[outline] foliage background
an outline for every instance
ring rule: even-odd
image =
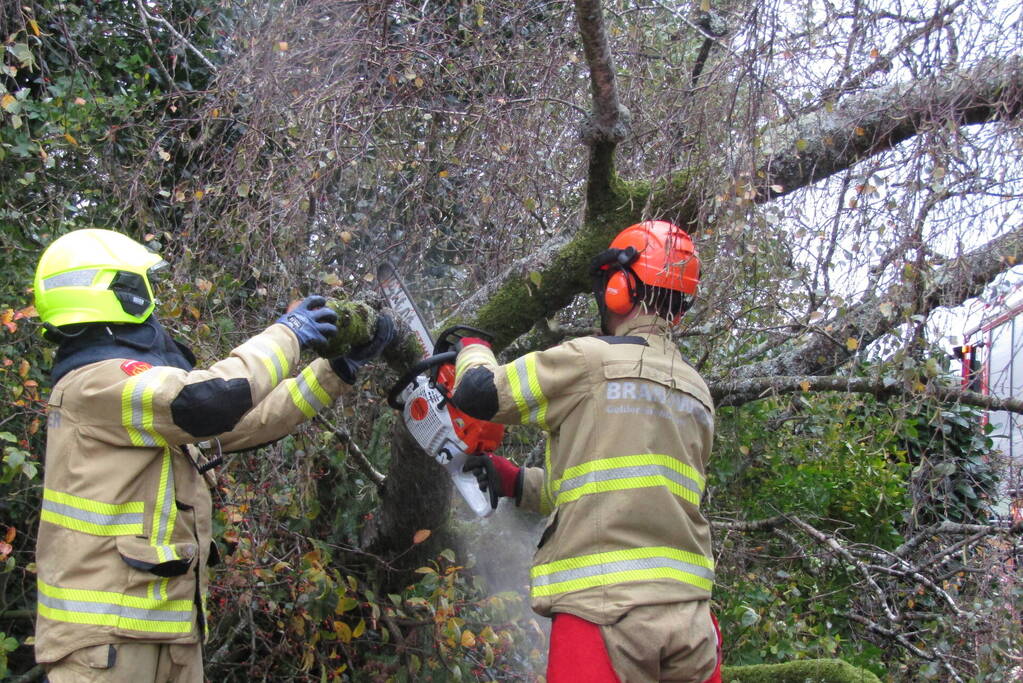
[[[0,96],[0,232],[5,268],[0,284],[1,522],[0,672],[39,678],[31,657],[34,534],[38,522],[49,348],[39,342],[28,286],[39,251],[58,234],[81,226],[107,226],[159,246],[174,271],[161,286],[160,318],[210,363],[275,317],[289,300],[313,290],[348,299],[373,298],[372,266],[386,257],[398,263],[428,315],[438,324],[495,281],[518,281],[527,300],[558,279],[537,265],[585,221],[588,162],[578,137],[592,105],[573,7],[566,2],[295,2],[188,0],[116,3],[36,0],[1,5],[4,49]],[[851,31],[840,6],[832,23],[811,3],[725,3],[703,6],[607,2],[606,13],[634,133],[616,171],[642,181],[630,189],[640,212],[695,211],[707,285],[679,343],[702,371],[718,378],[824,322],[852,314],[864,271],[872,288],[899,287],[892,333],[875,347],[850,345],[851,376],[885,376],[904,387],[953,377],[942,352],[930,344],[917,314],[923,279],[994,216],[1010,227],[1019,198],[1019,167],[997,161],[1018,156],[1020,130],[1011,118],[982,133],[941,124],[846,175],[764,206],[749,179],[771,124],[830,102],[886,77],[873,51],[893,56],[902,72],[921,77],[960,65],[953,53],[968,40],[930,17],[968,16],[976,38],[1001,27],[1004,43],[991,58],[1020,46],[1020,21],[997,3],[912,4],[900,14],[869,6]],[[972,533],[952,540],[929,533],[937,523],[988,524],[996,457],[974,409],[907,395],[817,394],[803,390],[722,408],[706,508],[717,524],[720,577],[715,599],[730,665],[841,657],[888,680],[1000,680],[1020,666],[1018,536]],[[394,375],[381,366],[322,421],[268,448],[232,457],[220,475],[215,523],[226,561],[214,570],[208,676],[216,680],[533,680],[543,669],[544,631],[520,597],[537,521],[503,509],[499,520],[477,527],[459,516],[378,546],[367,531],[381,514],[381,491],[351,455],[357,447],[379,472],[395,466],[393,416],[382,398]],[[583,296],[539,324],[516,351],[593,329],[595,312]],[[509,437],[505,453],[521,462],[536,458],[536,435],[520,429]],[[880,571],[895,556],[929,572]],[[726,50],[716,33],[715,15],[733,25]],[[665,186],[682,189],[656,207],[649,192]],[[903,627],[886,622],[886,608],[901,614]],[[889,38],[901,24],[915,41]],[[845,91],[827,93],[838,72]]]

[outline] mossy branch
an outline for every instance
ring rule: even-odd
[[[839,659],[817,659],[778,664],[724,667],[722,671],[722,680],[726,683],[805,683],[811,681],[815,683],[880,683],[879,679],[872,672],[856,667]]]
[[[331,341],[327,350],[322,354],[326,357],[334,357],[344,355],[354,348],[367,344],[372,340],[380,313],[388,313],[396,325],[396,335],[394,341],[385,348],[381,356],[382,360],[395,372],[401,374],[422,357],[423,350],[417,338],[400,319],[387,309],[378,311],[366,302],[341,299],[329,299],[326,305],[338,315],[338,333]]]

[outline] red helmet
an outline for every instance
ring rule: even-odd
[[[646,221],[628,227],[616,236],[609,248],[594,259],[592,270],[595,280],[595,293],[601,308],[620,314],[628,313],[637,302],[643,299],[648,287],[674,291],[685,295],[679,298],[678,314],[688,308],[696,292],[700,274],[700,263],[691,237],[679,227],[666,221]]]

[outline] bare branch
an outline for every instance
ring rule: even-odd
[[[830,335],[817,337],[779,353],[773,358],[733,369],[727,377],[728,381],[779,376],[809,376],[826,374],[839,368],[853,356],[854,352],[886,334],[903,322],[902,313],[882,304],[900,300],[904,285],[900,283],[883,292],[867,297],[830,325]],[[935,271],[925,284],[919,309],[914,314],[926,315],[941,306],[956,306],[972,296],[977,296],[994,277],[1023,259],[1023,226],[1014,230],[954,259]],[[979,406],[980,398],[963,392],[963,400]],[[857,340],[855,345],[846,344],[849,339]]]
[[[709,385],[718,407],[740,405],[749,401],[768,396],[800,392],[829,391],[870,394],[880,399],[887,399],[897,396],[916,398],[923,396],[937,399],[943,402],[964,404],[995,411],[1006,411],[1023,414],[1023,400],[986,395],[933,381],[925,385],[924,391],[920,392],[893,378],[875,377],[809,376],[770,376],[734,381],[714,382]]]
[[[859,161],[887,150],[928,128],[945,121],[952,121],[960,125],[978,124],[996,120],[1008,121],[1018,116],[1023,106],[1023,58],[1007,61],[986,61],[971,69],[953,73],[928,81],[916,81],[852,98],[832,112],[815,112],[769,130],[763,136],[764,161],[759,164],[751,176],[756,179],[757,201],[762,202],[788,193],[846,169]]]

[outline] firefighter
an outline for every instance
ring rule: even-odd
[[[173,340],[156,318],[151,275],[165,264],[160,257],[129,237],[109,230],[85,229],[71,232],[54,241],[41,256],[34,280],[35,303],[47,339],[57,343],[49,404],[43,498],[36,553],[38,595],[35,652],[51,683],[74,681],[132,682],[201,681],[208,565],[216,563],[216,547],[211,538],[211,470],[221,452],[247,449],[282,437],[337,398],[362,364],[374,357],[394,338],[391,318],[381,315],[373,341],[343,357],[316,360],[296,373],[301,350],[321,348],[337,331],[335,314],[313,295],[206,370],[193,369],[196,360],[188,348]]]
[[[584,681],[591,683],[669,681],[700,683],[720,679],[720,638],[709,606],[714,575],[710,527],[699,509],[714,429],[713,404],[706,384],[681,355],[667,334],[693,302],[701,267],[690,235],[667,221],[649,221],[628,227],[594,260],[591,268],[604,336],[582,337],[499,366],[486,340],[464,338],[457,345],[455,405],[475,418],[509,424],[534,424],[548,433],[544,468],[520,468],[502,456],[490,454],[491,467],[481,458],[471,458],[469,466],[485,490],[493,488],[520,506],[550,515],[531,568],[531,605],[538,614],[552,618],[547,675],[549,683]]]

